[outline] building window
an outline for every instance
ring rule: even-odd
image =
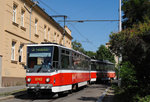
[[[44,26],[44,39],[46,39],[46,26]]]
[[[48,28],[48,40],[50,40],[50,28]]]
[[[38,21],[39,20],[35,19],[35,34],[37,34],[37,25]]]
[[[24,27],[24,17],[25,11],[23,10],[21,10],[21,26]]]
[[[16,42],[12,41],[12,45],[11,52],[11,60],[15,60],[15,48]]]
[[[58,42],[55,40],[57,40],[56,36],[56,32],[54,32],[54,43]]]
[[[17,5],[15,4],[13,4],[13,22],[17,23],[16,22],[16,18],[17,12]]]
[[[19,48],[19,62],[23,62],[23,44],[21,44]]]
[[[57,34],[57,43],[59,43],[59,34]]]

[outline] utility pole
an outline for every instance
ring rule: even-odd
[[[118,76],[118,85],[120,88],[121,84],[120,73],[120,62],[122,61],[122,57],[121,53],[118,57],[118,71],[119,69]],[[119,32],[123,31],[122,30],[122,25],[121,16],[122,18],[121,13],[121,2],[122,4],[121,0],[119,0]],[[120,47],[120,49],[121,49],[121,48]]]
[[[31,5],[30,10],[27,8],[25,3],[24,2],[24,6],[30,14],[30,19],[29,23],[30,21],[29,30],[29,40],[31,40],[31,19],[33,7],[34,7],[39,3],[37,1],[33,2],[35,4]]]
[[[67,16],[65,15],[54,15],[50,17],[63,17],[64,18],[63,23],[64,21],[63,33],[63,43],[64,41],[63,45],[65,46],[65,29],[66,23],[65,25]]]
[[[119,32],[123,31],[122,30],[122,21],[121,16],[122,18],[121,11],[121,0],[119,0]]]
[[[35,2],[34,3],[30,8],[30,13],[29,11],[30,15],[30,23],[29,34],[29,38],[31,41],[31,21],[32,11],[33,7],[37,5],[39,3],[37,1]]]

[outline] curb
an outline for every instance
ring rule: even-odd
[[[25,94],[24,90],[23,92],[21,92],[15,95],[11,95],[5,96],[0,97],[0,101],[4,100],[11,99],[17,96],[21,96],[21,95]],[[12,94],[13,94],[13,93],[12,92]]]
[[[107,93],[110,88],[111,87],[108,87],[99,98],[96,102],[102,102],[103,98],[105,97]]]
[[[12,95],[8,95],[10,96],[5,96],[0,98],[0,101],[13,98],[16,96]]]

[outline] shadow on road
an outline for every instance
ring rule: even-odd
[[[113,99],[114,95],[106,95],[103,100],[103,102],[113,102]]]
[[[16,99],[29,100],[39,100],[37,99],[44,100],[51,99],[55,99],[59,98],[56,94],[48,93],[38,93],[30,95],[27,94],[27,91],[22,91],[24,92],[19,92],[12,94],[14,95]]]
[[[87,101],[91,101],[96,102],[97,100],[97,98],[93,97],[80,97],[82,98],[78,98],[78,100]]]

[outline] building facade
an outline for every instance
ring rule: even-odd
[[[118,63],[119,65],[119,57],[113,53],[115,62],[116,62],[115,65],[116,67]],[[106,45],[106,49],[107,47],[109,50],[110,44],[111,43],[106,43],[105,47]]]
[[[42,9],[40,7],[30,0],[0,0],[0,14],[1,12],[0,21],[0,86],[11,86],[25,84],[25,70],[23,66],[26,62],[26,45],[32,43],[51,42],[61,44],[67,47],[71,48],[71,39],[72,41],[71,31],[66,27],[65,26],[66,32],[64,37],[63,34],[63,28],[50,16]],[[65,40],[63,42],[63,36]],[[32,7],[32,11],[31,13],[31,9]]]

